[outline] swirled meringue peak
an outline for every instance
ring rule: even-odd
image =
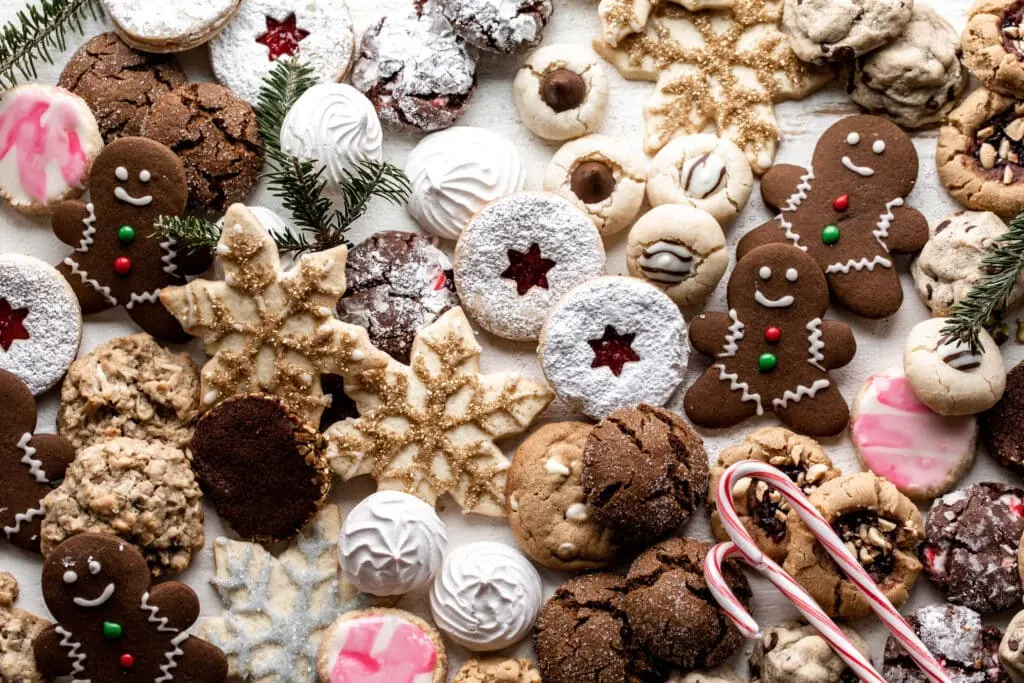
[[[340,185],[346,172],[363,159],[381,160],[382,156],[383,135],[380,123],[372,103],[360,92],[350,85],[338,83],[323,83],[311,87],[294,103],[283,121],[280,136],[281,150],[288,154],[299,158],[316,160],[324,166],[327,177],[334,183]]]
[[[519,191],[524,187],[525,173],[518,151],[510,141],[497,134],[482,128],[458,126],[429,135],[423,139],[409,155],[406,170],[412,186],[412,193],[408,203],[408,211],[423,229],[444,239],[456,240],[469,220],[486,204]]]
[[[451,552],[446,559],[441,572],[435,579],[430,596],[431,608],[436,624],[454,641],[470,650],[483,652],[503,649],[519,641],[529,633],[539,613],[542,602],[542,583],[538,572],[522,553],[503,543],[485,541],[464,545]]]
[[[339,543],[340,563],[343,576],[360,591],[379,596],[401,595],[427,585],[441,567],[444,552],[448,544],[445,525],[432,507],[415,496],[400,491],[379,491],[362,500],[348,515],[341,529]]]

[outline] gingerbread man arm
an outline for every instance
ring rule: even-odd
[[[910,207],[900,206],[890,210],[893,216],[886,241],[886,246],[894,253],[913,253],[921,250],[929,238],[929,228],[927,220],[918,210]]]
[[[52,217],[52,229],[56,236],[67,245],[78,247],[82,239],[82,234],[86,227],[83,221],[91,215],[87,204],[80,201],[64,201],[57,206]]]
[[[717,312],[701,313],[692,320],[689,329],[689,336],[692,344],[697,351],[707,356],[714,357],[721,352],[731,322],[728,314]]]
[[[57,677],[70,675],[73,669],[72,662],[68,657],[66,651],[61,645],[62,637],[57,631],[57,625],[51,625],[37,635],[33,641],[33,648],[36,661],[36,665],[44,679],[49,680]]]
[[[826,320],[821,326],[822,335],[821,339],[824,344],[822,351],[824,358],[822,362],[823,366],[829,370],[845,366],[851,362],[856,352],[856,341],[851,328],[847,325],[838,321]]]
[[[182,248],[177,254],[175,261],[182,273],[189,275],[197,275],[206,271],[209,267],[212,261],[212,252],[208,249],[201,249],[191,252]]]
[[[150,622],[172,628],[179,631],[189,628],[198,618],[200,610],[200,604],[196,593],[186,585],[173,581],[169,581],[150,588],[146,602],[151,608],[156,608],[156,612],[147,617]]]
[[[35,457],[40,461],[42,469],[47,479],[52,482],[63,479],[66,470],[75,457],[74,447],[63,437],[55,434],[34,435],[28,445],[36,450]]]
[[[769,207],[779,209],[785,206],[790,197],[796,192],[802,178],[808,172],[805,168],[789,164],[777,164],[768,170],[761,179],[761,190],[762,198]]]

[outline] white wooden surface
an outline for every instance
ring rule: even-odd
[[[505,135],[518,146],[528,170],[527,189],[539,189],[546,164],[557,147],[540,141],[519,123],[512,100],[511,81],[520,60],[484,57],[478,71],[480,86],[462,124],[486,127]],[[870,374],[900,362],[906,332],[929,314],[914,291],[906,259],[899,264],[906,298],[902,309],[887,321],[869,322],[833,308],[828,315],[853,325],[859,351],[852,364],[833,373],[848,401]],[[837,118],[857,112],[840,88],[834,85],[806,100],[777,106],[784,138],[776,161],[807,165],[819,134]],[[24,252],[57,264],[68,249],[53,236],[47,220],[30,220],[4,205],[0,207],[0,252]],[[622,138],[640,148],[642,131],[641,106],[652,86],[646,82],[627,82],[608,66],[611,83],[609,110],[601,132]],[[936,130],[913,136],[922,161],[918,185],[908,201],[934,222],[958,207],[940,185],[934,163]],[[574,43],[587,49],[600,28],[594,0],[555,0],[556,10],[543,44]],[[452,547],[484,538],[514,542],[505,522],[463,516],[450,501],[442,501],[442,515],[447,524]],[[192,585],[201,597],[204,616],[219,614],[222,605],[206,581],[212,572],[211,539],[225,532],[215,513],[208,506],[206,522],[207,546],[186,572],[177,578]],[[508,343],[481,332],[484,370],[515,368],[531,376],[542,377],[532,345]],[[13,572],[21,584],[20,607],[46,614],[39,590],[39,559],[6,546],[0,547],[0,568]],[[404,209],[378,203],[351,231],[354,242],[381,229],[418,230]],[[119,310],[90,317],[85,326],[82,354],[111,338],[137,331],[129,319]],[[752,576],[755,588],[754,613],[764,626],[796,614],[794,609],[766,583]],[[359,33],[385,9],[391,13],[405,12],[411,0],[349,0]],[[750,203],[727,232],[730,248],[747,231],[770,217],[755,188]],[[710,458],[755,428],[773,423],[770,417],[729,430],[704,434]],[[977,462],[962,484],[994,479],[1019,483],[1019,479],[997,465],[984,453],[979,453]],[[386,130],[385,157],[401,166],[418,137]],[[337,485],[331,498],[346,510],[374,489],[372,480]],[[859,470],[848,435],[825,442],[832,459],[846,472]],[[182,55],[193,80],[213,80],[205,47]],[[880,663],[886,632],[872,619],[854,624],[869,640],[875,661]],[[624,274],[625,232],[608,240],[608,273]],[[969,0],[932,0],[938,8],[960,31]],[[40,399],[40,431],[52,430],[60,393],[56,389]],[[942,599],[923,576],[904,611]],[[703,512],[684,530],[687,535],[711,539]],[[1002,348],[1008,369],[1024,356],[1024,347],[1010,341]],[[429,617],[429,609],[421,594],[406,597],[400,605]],[[41,65],[39,81],[54,84],[65,61],[59,57],[56,66]],[[0,23],[11,19],[23,0],[0,0]],[[557,572],[543,571],[547,596],[568,577]],[[262,187],[249,202],[280,210],[278,203]],[[709,310],[724,310],[724,279],[707,305]],[[449,646],[452,676],[467,654],[458,647]],[[693,357],[685,387],[698,377],[705,361]],[[569,418],[566,408],[554,403],[545,419]],[[104,21],[89,24],[88,37],[110,28]],[[733,661],[741,674],[746,670],[744,656],[749,647]],[[204,362],[199,343],[189,347],[198,362]],[[72,38],[67,56],[87,38]],[[515,653],[532,655],[529,639]],[[991,621],[1003,627],[1011,614],[1003,614]],[[516,442],[502,444],[510,455]]]

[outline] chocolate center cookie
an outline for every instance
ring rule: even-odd
[[[614,172],[610,166],[599,161],[585,161],[577,166],[572,173],[570,179],[570,185],[573,192],[584,204],[594,204],[599,203],[611,196],[615,189],[616,183]]]
[[[895,564],[893,552],[898,543],[899,524],[872,511],[857,511],[842,516],[833,522],[833,527],[843,541],[848,550],[854,555],[876,583],[880,583],[893,571]]]
[[[1024,169],[1021,165],[1021,159],[1024,154],[1024,117],[1019,117],[1014,106],[989,120],[977,131],[973,153],[981,166],[982,172],[986,177],[1000,179],[1006,186],[1024,178]]]
[[[562,112],[577,108],[582,104],[586,97],[587,85],[584,79],[577,73],[568,69],[561,68],[553,71],[543,78],[540,85],[540,95],[544,102],[556,112]]]

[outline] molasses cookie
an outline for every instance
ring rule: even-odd
[[[723,541],[730,540],[717,509],[717,488],[723,473],[732,465],[745,460],[753,460],[767,463],[782,471],[808,495],[826,482],[836,478],[841,474],[819,443],[809,437],[797,434],[781,427],[767,427],[753,432],[739,444],[724,449],[710,471],[709,502],[711,509],[711,526],[716,539]],[[780,493],[765,482],[746,478],[737,482],[732,493],[734,508],[745,528],[762,550],[775,561],[782,562],[786,556],[789,541],[787,522],[790,506]]]
[[[226,88],[212,83],[196,83],[177,88],[157,101],[143,120],[142,134],[166,145],[179,156],[184,165],[188,181],[190,210],[222,214],[230,204],[244,201],[253,191],[260,176],[264,155],[255,114],[249,104]]]
[[[749,661],[752,683],[848,683],[859,680],[856,675],[833,649],[816,628],[801,620],[787,620],[776,624],[762,632],[756,637]],[[864,657],[870,659],[870,649],[861,636],[851,628],[840,625],[841,631]]]
[[[129,47],[115,32],[107,32],[92,38],[73,55],[60,75],[58,85],[83,98],[93,112],[104,140],[108,143],[121,137],[139,136],[143,119],[158,99],[172,90],[186,83],[188,78],[175,57],[142,52]]]
[[[982,614],[989,614],[1019,605],[1022,596],[1021,579],[1018,569],[1018,552],[1024,527],[1024,490],[1000,483],[988,482],[973,485],[950,493],[936,500],[930,510],[926,527],[926,541],[921,550],[925,571],[949,602],[968,607]]]
[[[456,33],[473,46],[485,51],[508,55],[521,53],[539,44],[543,36],[543,31],[553,11],[551,0],[465,0],[439,0],[445,17],[450,21]]]
[[[622,603],[635,641],[660,660],[684,670],[717,666],[729,658],[743,643],[742,636],[711,596],[702,569],[711,544],[688,538],[671,538],[648,549],[633,562],[626,577],[628,591]],[[723,564],[723,577],[732,594],[746,605],[752,597],[752,591],[743,573],[734,562]]]
[[[980,415],[979,420],[981,435],[988,451],[992,455],[1002,464],[1020,474],[1024,474],[1024,439],[1022,439],[1021,426],[1024,422],[1024,361],[1014,367],[1007,373],[1002,397],[993,407]]]
[[[827,482],[808,497],[895,607],[906,601],[921,570],[921,565],[916,556],[917,547],[924,535],[922,517],[916,506],[889,482],[869,472],[842,476]],[[784,569],[799,582],[829,615],[844,618],[856,618],[872,614],[867,599],[841,571],[795,511],[791,510],[788,521],[790,543]]]
[[[532,132],[542,138],[554,141],[568,140],[596,132],[604,118],[608,97],[608,86],[606,73],[598,58],[588,50],[578,45],[558,44],[543,47],[532,53],[521,66],[513,83],[513,94],[521,121]]]
[[[986,88],[1016,97],[1024,97],[1024,47],[1020,41],[1024,36],[1024,7],[1016,0],[978,0],[972,4],[967,19],[967,26],[963,35],[964,59],[970,69]]]
[[[946,604],[922,606],[905,618],[929,651],[938,658],[951,680],[961,682],[1008,683],[1011,679],[1000,663],[1000,641],[1002,634],[998,628],[984,625],[978,613],[966,607]],[[895,683],[922,683],[926,680],[920,669],[895,637],[890,635],[885,645],[883,674],[886,680]]]
[[[586,498],[596,520],[616,532],[621,540],[639,546],[663,538],[688,520],[696,508],[707,500],[708,472],[707,457],[702,440],[685,420],[669,410],[641,404],[634,408],[619,409],[598,423],[588,437],[584,448],[581,481]]]
[[[631,225],[639,213],[643,201],[647,176],[646,161],[642,154],[635,152],[613,138],[600,135],[590,135],[567,143],[560,148],[549,163],[544,180],[545,189],[562,195],[587,214],[603,236],[614,234]]]

